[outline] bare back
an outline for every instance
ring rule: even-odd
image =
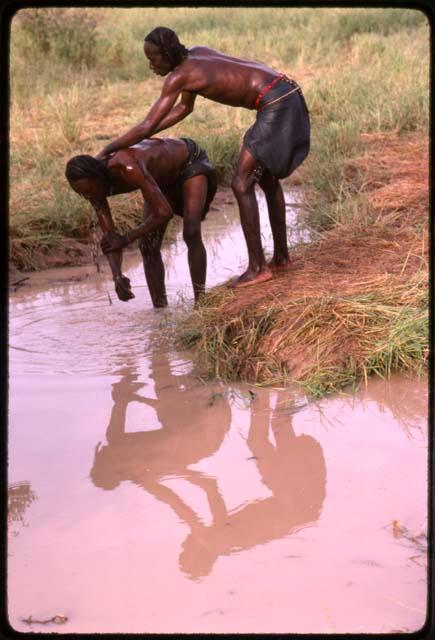
[[[189,55],[169,76],[171,82],[177,81],[182,91],[198,94],[208,99],[227,105],[251,109],[255,108],[255,101],[259,93],[271,80],[279,75],[276,71],[259,62],[239,59],[210,48],[202,46],[197,46],[189,49]]]
[[[150,175],[160,187],[172,184],[179,172],[185,165],[188,154],[188,149],[184,142],[178,139],[164,138],[166,139],[150,138],[125,149],[115,152],[108,162],[108,166],[114,178],[114,188],[113,195],[130,191],[141,187],[139,183],[134,186],[137,167],[141,173]]]

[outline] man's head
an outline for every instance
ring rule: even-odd
[[[73,190],[82,196],[89,200],[97,200],[106,197],[110,194],[112,184],[110,172],[105,163],[89,155],[77,155],[69,160],[66,165],[65,175]]]
[[[150,63],[150,68],[158,75],[165,76],[177,66],[184,59],[188,56],[188,50],[179,40],[175,32],[168,28],[164,27],[157,27],[148,34],[144,40],[144,52]]]

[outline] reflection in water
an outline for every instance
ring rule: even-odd
[[[137,393],[144,385],[137,381],[137,375],[132,367],[123,368],[121,380],[113,385],[112,396],[114,403],[106,435],[107,445],[97,445],[91,475],[92,480],[96,486],[109,490],[115,488],[124,480],[129,480],[143,487],[158,499],[168,504],[183,521],[191,520],[193,513],[173,491],[160,483],[169,476],[181,477],[204,489],[207,495],[212,492],[215,481],[187,468],[217,451],[230,427],[231,412],[227,402],[217,403],[211,410],[204,405],[205,411],[203,417],[199,408],[189,401],[189,386],[192,382],[191,375],[173,375],[167,354],[155,351],[152,355],[151,363],[157,399],[145,397]],[[153,408],[162,427],[154,430],[130,433],[124,432],[127,407],[130,402],[141,402]]]
[[[376,402],[381,413],[386,413],[390,411],[395,420],[404,430],[408,436],[412,436],[414,430],[421,429],[421,425],[427,420],[428,412],[428,393],[422,393],[421,385],[417,379],[409,379],[403,375],[398,375],[394,377],[394,387],[391,383],[379,380],[364,389],[362,401],[367,398]]]
[[[21,482],[17,482],[8,486],[8,524],[15,522],[20,522],[24,527],[24,515],[26,510],[37,497],[31,488],[30,482],[25,481]]]
[[[278,393],[275,412],[261,404],[265,401],[260,398],[252,404],[250,426],[247,442],[261,479],[271,492],[272,496],[259,500],[255,500],[229,514],[224,508],[215,509],[216,516],[208,527],[202,523],[192,523],[191,530],[184,543],[180,557],[180,567],[191,579],[208,575],[217,557],[248,549],[254,546],[285,537],[316,521],[319,517],[326,492],[326,466],[321,446],[313,437],[303,434],[297,437],[293,430],[290,416],[279,411],[280,397]],[[275,440],[274,446],[269,438],[270,426]]]
[[[369,419],[372,410],[377,415],[384,416],[387,423],[396,423],[410,440],[419,437],[425,439],[425,428],[427,424],[429,405],[429,387],[424,388],[424,381],[416,377],[409,378],[402,374],[394,374],[390,379],[372,378],[367,385],[362,385],[357,395],[344,392],[336,395],[329,401],[312,401],[309,405],[309,411],[315,411],[317,420],[327,429],[335,427],[347,419],[349,412],[355,412],[356,415],[365,413]]]
[[[25,477],[30,481],[12,485],[9,494],[10,547],[8,572],[9,620],[19,631],[29,631],[22,619],[32,613],[45,620],[56,611],[69,611],[68,632],[169,632],[276,633],[381,632],[402,628],[416,630],[424,621],[427,592],[424,537],[427,519],[427,381],[396,376],[390,382],[374,379],[354,393],[296,405],[291,391],[258,389],[254,396],[245,385],[201,385],[190,375],[190,355],[160,353],[168,344],[174,309],[160,314],[150,306],[140,258],[135,250],[125,255],[126,268],[139,295],[127,304],[107,298],[112,286],[110,274],[82,268],[32,273],[31,284],[12,294],[10,306],[10,408],[9,419],[10,483]],[[247,258],[237,207],[220,209],[204,221],[203,235],[208,257],[207,288],[239,273]],[[189,281],[185,246],[179,233],[175,243],[164,250],[171,307]],[[107,441],[97,446],[91,470],[93,483],[107,491],[93,490],[86,478],[97,441],[102,440],[107,427]],[[263,238],[268,235],[267,210],[259,203]],[[328,466],[328,495],[325,499],[325,458]],[[294,233],[293,214],[289,210],[288,229]],[[31,524],[23,536],[12,530]],[[110,419],[95,420],[112,409]],[[283,559],[297,556],[302,560],[289,563]],[[153,384],[148,380],[151,357]],[[266,255],[272,244],[265,239]],[[113,406],[106,405],[112,391]]]
[[[225,394],[218,394],[219,402],[198,402],[198,396],[189,389],[192,379],[191,375],[172,375],[168,354],[153,352],[151,364],[157,398],[147,398],[137,392],[143,387],[134,368],[126,366],[121,372],[123,378],[112,386],[113,407],[106,435],[107,445],[97,445],[90,475],[95,486],[111,491],[126,479],[141,486],[157,499],[169,506],[190,531],[182,546],[179,562],[181,570],[192,580],[208,575],[218,557],[282,538],[316,521],[319,517],[325,496],[326,468],[321,445],[310,435],[295,436],[288,411],[282,411],[283,402],[278,394],[275,410],[269,408],[270,395],[261,396],[251,404],[251,417],[247,443],[262,482],[272,493],[269,497],[252,501],[229,513],[215,478],[188,467],[217,452],[231,426],[231,410]],[[184,479],[204,492],[211,512],[211,525],[206,525],[196,512],[172,489],[162,483],[171,477]],[[163,428],[127,434],[125,429],[127,409],[130,402],[143,403],[153,408]],[[270,427],[276,444],[270,441]]]

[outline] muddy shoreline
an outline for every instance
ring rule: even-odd
[[[107,263],[98,245],[97,237],[89,236],[90,238],[79,240],[69,237],[62,238],[55,249],[45,250],[38,248],[33,249],[32,256],[33,268],[20,268],[17,261],[9,260],[9,283],[13,288],[16,282],[33,273],[53,268],[62,267],[96,266],[103,267]],[[210,209],[208,216],[216,214],[220,208],[236,203],[231,189],[223,185],[219,187]],[[125,249],[126,254],[137,250],[134,246]],[[166,232],[166,243],[173,234]],[[114,202],[114,217],[116,225],[116,202]]]

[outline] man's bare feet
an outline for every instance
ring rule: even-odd
[[[273,271],[283,271],[287,270],[291,268],[291,263],[290,259],[289,259],[285,261],[277,261],[273,259],[269,261],[267,266]]]
[[[250,286],[264,282],[269,280],[273,278],[273,274],[269,267],[265,266],[261,271],[254,271],[249,269],[243,274],[239,277],[232,281],[229,286],[232,288],[240,288]]]

